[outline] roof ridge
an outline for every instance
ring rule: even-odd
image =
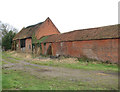
[[[118,33],[118,29],[117,29],[119,25],[117,24],[118,25],[113,25],[101,27],[93,28],[89,29],[91,28],[88,29],[76,30],[64,33],[57,35],[55,36],[57,37],[52,36],[48,37],[49,38],[44,41],[45,42],[59,42],[70,41],[74,41],[83,40],[81,41],[86,40],[91,40],[106,39],[119,38]],[[98,30],[93,30],[96,29]]]
[[[25,27],[26,28],[34,27],[35,26],[43,23],[44,22],[39,22],[39,23],[32,25]]]
[[[120,24],[116,24],[112,25],[110,25],[104,26],[96,27],[84,29],[73,30],[76,31],[82,31],[94,29],[104,28],[108,27],[117,26]]]
[[[109,27],[116,26],[120,25],[118,24],[114,24],[116,25],[111,25],[98,27],[91,28],[83,29],[74,30],[67,32],[62,33],[60,34],[65,34],[74,32],[79,31],[85,31],[93,29],[97,29]]]

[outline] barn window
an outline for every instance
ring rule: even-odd
[[[44,46],[46,46],[46,43],[44,43]]]

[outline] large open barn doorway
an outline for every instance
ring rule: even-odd
[[[21,39],[20,42],[20,46],[22,51],[25,51],[25,39]]]
[[[26,47],[25,46],[25,39],[21,39],[20,42],[21,49],[22,48]]]

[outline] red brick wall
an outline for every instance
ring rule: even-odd
[[[45,50],[45,56],[47,53],[48,48],[50,44],[50,43],[46,43]]]
[[[25,40],[25,51],[24,52],[28,52],[29,53],[30,52],[31,53],[32,52],[32,39],[31,38],[28,38]],[[19,52],[23,52],[20,46],[20,40],[17,40],[17,44],[16,45],[18,45],[16,47],[17,48],[16,50]],[[29,48],[29,45],[30,45],[30,48]],[[18,47],[17,47],[18,46]],[[31,49],[30,48],[31,48]]]
[[[50,43],[46,43],[46,45],[42,43],[41,45],[42,47],[42,54],[45,55],[47,54],[48,46],[49,48]]]
[[[32,52],[32,39],[31,38],[27,38],[25,41],[25,48],[26,52]]]
[[[44,36],[49,35],[55,34],[59,34],[59,31],[58,30],[49,18],[47,19],[46,20],[43,24],[42,23],[39,29],[38,30],[35,35],[36,35],[37,39],[39,39]]]
[[[103,40],[96,40],[82,41],[66,42],[52,43],[52,50],[54,57],[57,54],[68,56],[79,57],[86,56],[86,57],[95,59],[105,61],[118,62],[118,39],[107,39]]]
[[[42,53],[44,56],[44,44],[43,43],[41,45],[42,49]]]

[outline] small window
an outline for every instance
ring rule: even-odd
[[[29,49],[31,49],[31,45],[29,45]]]
[[[44,43],[44,46],[46,46],[46,43]]]

